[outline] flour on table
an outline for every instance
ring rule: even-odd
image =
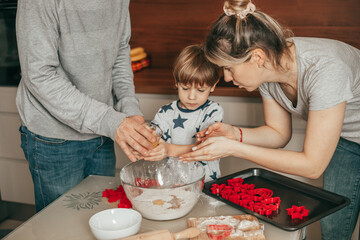
[[[179,218],[187,214],[192,208],[195,204],[198,199],[198,194],[193,192],[180,189],[161,189],[159,192],[159,189],[145,189],[139,196],[135,197],[132,201],[133,206],[142,213],[143,217],[156,220],[165,220]]]

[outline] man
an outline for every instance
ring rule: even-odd
[[[113,140],[114,138],[131,161],[137,161],[132,151],[145,155],[152,147],[150,142],[155,140],[150,131],[142,124],[144,120],[135,95],[131,65],[129,40],[131,30],[129,12],[129,0],[98,1],[94,0],[19,0],[16,23],[16,30],[22,77],[18,90],[16,101],[22,124],[20,128],[23,149],[34,181],[36,209],[40,210],[87,176],[91,174],[115,176],[115,157]]]

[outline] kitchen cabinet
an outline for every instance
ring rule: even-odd
[[[140,0],[134,0],[130,1],[131,32],[130,47],[143,47],[151,60],[151,68],[145,69],[135,74],[135,80],[138,92],[147,93],[175,94],[172,72],[173,63],[183,48],[191,44],[199,44],[204,42],[212,24],[223,14],[223,1],[204,0],[200,1],[182,0],[165,1],[161,0],[146,1]],[[336,39],[347,43],[360,49],[360,19],[358,15],[360,8],[360,1],[354,1],[321,0],[315,1],[308,0],[300,1],[280,1],[273,1],[256,1],[256,8],[274,17],[294,32],[295,36],[302,37],[315,37]],[[221,96],[232,96],[259,97],[259,93],[255,91],[251,93],[232,87],[223,87],[228,84],[221,80],[213,94]],[[338,13],[339,18],[334,18],[334,13]]]
[[[17,87],[0,87],[0,191],[2,200],[30,204],[34,204],[34,200],[33,185],[31,175],[28,169],[28,164],[20,147],[20,136],[18,130],[20,123],[20,118],[16,108],[15,101]]]

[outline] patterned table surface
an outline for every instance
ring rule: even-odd
[[[95,239],[91,232],[88,222],[91,216],[98,212],[112,207],[109,203],[102,198],[102,192],[106,189],[115,189],[120,185],[120,181],[118,177],[113,177],[97,176],[91,175],[76,186],[64,194],[47,207],[25,222],[8,235],[3,239],[26,239],[30,240],[35,239],[75,239],[80,240]],[[234,208],[205,195],[206,194],[202,194],[198,202],[190,213],[184,217],[179,219],[168,221],[154,221],[143,218],[141,226],[140,233],[145,232],[162,229],[168,229],[172,232],[177,232],[187,228],[187,218],[192,217],[196,217],[245,214]],[[302,238],[302,231],[285,231],[265,222],[261,222],[265,225],[265,235],[267,240],[298,240]]]

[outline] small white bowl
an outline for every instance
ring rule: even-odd
[[[109,240],[121,238],[133,235],[138,233],[141,224],[142,218],[141,214],[135,210],[131,209],[117,208],[113,208],[102,211],[95,214],[90,218],[89,223],[91,230],[95,237],[99,240]]]

